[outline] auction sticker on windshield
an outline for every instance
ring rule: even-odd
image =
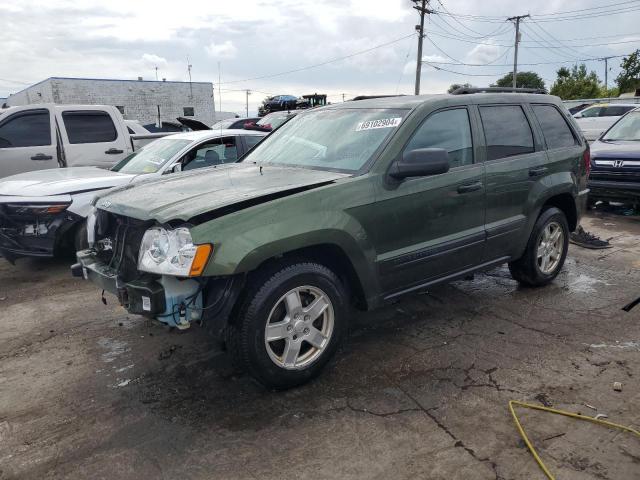
[[[366,121],[357,124],[356,131],[360,131],[372,129],[385,128],[393,128],[398,126],[403,118],[397,117],[393,118],[390,118],[374,120]]]

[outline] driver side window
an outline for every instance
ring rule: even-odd
[[[227,163],[235,163],[238,159],[238,153],[235,137],[223,137],[200,145],[186,154],[182,162],[182,171],[215,166]]]
[[[456,108],[438,112],[429,116],[416,131],[405,148],[405,151],[424,148],[440,148],[445,150],[449,153],[450,168],[473,164],[473,145],[468,112],[466,108]]]

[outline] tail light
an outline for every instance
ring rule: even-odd
[[[585,171],[587,176],[589,176],[591,168],[591,161],[590,148],[588,144],[587,147],[583,154],[583,159]]]

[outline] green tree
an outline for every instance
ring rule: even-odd
[[[545,89],[545,84],[543,79],[535,72],[526,71],[524,72],[518,72],[516,76],[516,88],[528,88]],[[503,77],[496,81],[495,86],[502,87],[513,87],[513,72],[507,74]]]
[[[637,50],[627,57],[624,57],[621,63],[622,70],[616,79],[616,80],[620,93],[625,93],[635,91],[635,89],[640,88],[640,50]]]
[[[564,100],[587,98],[599,98],[602,93],[599,78],[594,71],[587,73],[586,64],[575,65],[570,69],[566,67],[561,67],[557,72],[557,78],[552,87],[550,93],[558,96]]]
[[[459,88],[471,88],[474,86],[469,83],[466,83],[462,84],[454,83],[448,88],[447,93],[451,94],[451,93]]]

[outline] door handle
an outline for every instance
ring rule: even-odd
[[[477,182],[471,183],[458,186],[457,191],[458,193],[462,194],[476,191],[481,190],[483,186],[482,182]]]
[[[111,148],[103,153],[108,154],[119,154],[123,153],[123,150],[118,149],[114,148]]]
[[[548,167],[534,167],[536,168],[531,168],[529,171],[529,175],[530,177],[534,177],[543,175],[548,171]]]
[[[31,158],[31,160],[43,161],[41,160],[50,160],[54,158],[50,155],[46,155],[41,153],[39,153],[29,158]]]

